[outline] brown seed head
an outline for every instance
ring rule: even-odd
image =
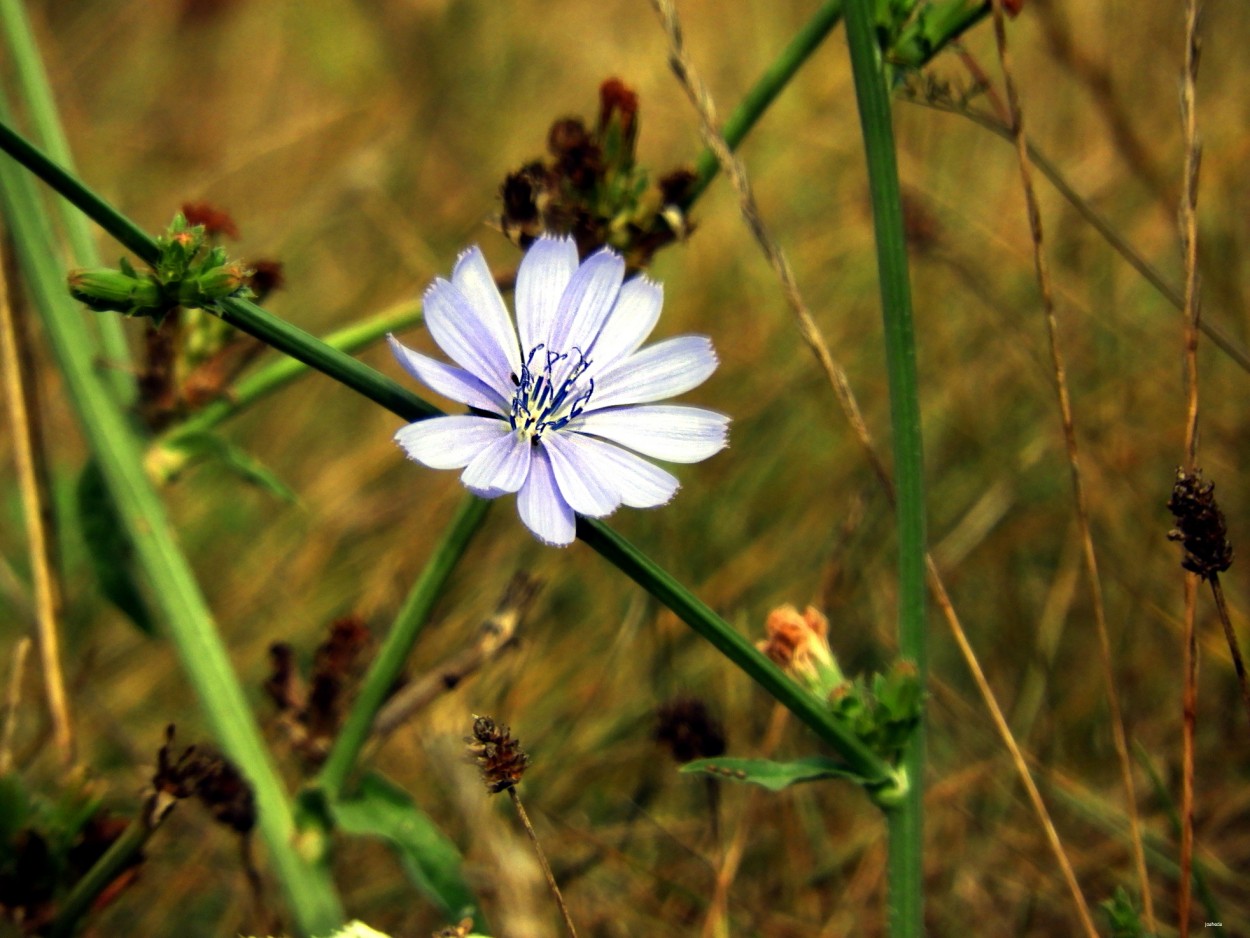
[[[1191,473],[1179,468],[1168,506],[1176,520],[1177,527],[1168,533],[1169,540],[1181,542],[1185,552],[1182,562],[1183,568],[1208,579],[1228,569],[1233,559],[1233,549],[1227,537],[1227,529],[1224,517],[1214,497],[1214,483],[1202,481],[1200,468]]]
[[[465,738],[470,755],[480,768],[483,781],[490,793],[499,793],[512,788],[520,781],[529,763],[529,757],[521,748],[519,742],[511,737],[509,727],[496,724],[490,717],[474,716],[473,735]]]

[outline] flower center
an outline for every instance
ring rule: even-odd
[[[584,387],[579,386],[579,380],[592,363],[577,347],[566,353],[550,351],[541,342],[530,351],[519,377],[512,375],[516,388],[511,405],[510,420],[512,428],[536,445],[544,432],[559,430],[581,413],[592,396],[594,388],[593,378],[587,380]]]

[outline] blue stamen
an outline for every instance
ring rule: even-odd
[[[531,350],[515,382],[516,390],[511,403],[510,422],[513,429],[529,437],[537,444],[544,432],[560,430],[583,412],[594,392],[594,379],[589,379],[584,388],[579,387],[579,380],[592,363],[579,348],[574,347],[570,353],[555,352],[539,344]],[[557,386],[554,372],[561,363],[571,361],[572,365]],[[535,374],[534,361],[540,350],[545,351],[545,363],[539,373]]]

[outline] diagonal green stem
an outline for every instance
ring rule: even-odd
[[[809,21],[805,24],[732,112],[722,128],[722,136],[731,150],[736,149],[772,103],[837,23],[842,16],[843,0],[826,0]],[[695,169],[696,180],[683,201],[682,208],[687,210],[700,197],[720,170],[720,164],[710,149],[705,149],[697,159]]]
[[[641,586],[680,618],[836,750],[853,770],[877,786],[896,789],[888,794],[899,794],[897,788],[906,784],[893,769],[853,734],[833,719],[827,706],[785,674],[780,668],[707,606],[624,538],[601,521],[579,517],[577,531],[581,540]]]
[[[294,849],[295,826],[291,808],[208,608],[159,501],[143,470],[140,441],[98,374],[90,344],[81,326],[79,308],[66,294],[63,268],[55,253],[53,235],[31,180],[6,161],[0,164],[0,207],[12,229],[35,306],[41,311],[46,335],[60,366],[67,391],[147,576],[178,654],[222,748],[250,782],[256,795],[259,825],[296,920],[305,933],[327,933],[342,923],[343,915],[327,869],[306,863]]]
[[[899,542],[899,645],[902,656],[916,664],[923,686],[927,676],[925,620],[925,561],[926,539],[921,425],[907,253],[886,76],[874,26],[874,0],[847,0],[847,34],[868,168],[883,311],[897,498],[897,530]],[[902,761],[911,782],[906,799],[887,813],[889,832],[888,899],[891,936],[913,938],[923,935],[923,809],[925,738],[923,721],[908,741]]]
[[[355,699],[350,712],[314,784],[322,788],[331,801],[338,800],[348,777],[371,732],[376,716],[401,673],[407,659],[449,577],[481,523],[491,503],[467,493],[429,561],[407,597],[371,666]]]
[[[247,301],[231,299],[222,302],[219,313],[224,320],[351,388],[408,421],[439,415],[439,411],[390,379]],[[156,242],[71,175],[50,165],[49,159],[0,122],[0,149],[6,150],[81,209],[145,260],[155,259]],[[884,785],[894,778],[893,770],[880,759],[838,734],[820,708],[793,701],[792,709],[868,778],[882,780]],[[665,574],[660,582],[661,569],[638,554],[641,561],[630,575],[670,603],[681,597],[687,610],[702,606],[696,598]],[[789,694],[787,679],[767,667],[767,660],[752,649],[744,649],[730,658],[742,668],[747,658],[757,662],[747,673],[773,694]],[[733,648],[745,641],[718,617],[697,618],[698,624],[676,607],[675,611],[704,635],[719,635],[717,648]],[[599,529],[606,534],[610,529],[600,523],[580,530]]]

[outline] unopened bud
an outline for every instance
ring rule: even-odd
[[[106,268],[72,270],[68,276],[69,293],[76,299],[96,311],[117,311],[129,314],[142,314],[163,308],[165,303],[159,283],[148,277],[131,276],[118,270]]]

